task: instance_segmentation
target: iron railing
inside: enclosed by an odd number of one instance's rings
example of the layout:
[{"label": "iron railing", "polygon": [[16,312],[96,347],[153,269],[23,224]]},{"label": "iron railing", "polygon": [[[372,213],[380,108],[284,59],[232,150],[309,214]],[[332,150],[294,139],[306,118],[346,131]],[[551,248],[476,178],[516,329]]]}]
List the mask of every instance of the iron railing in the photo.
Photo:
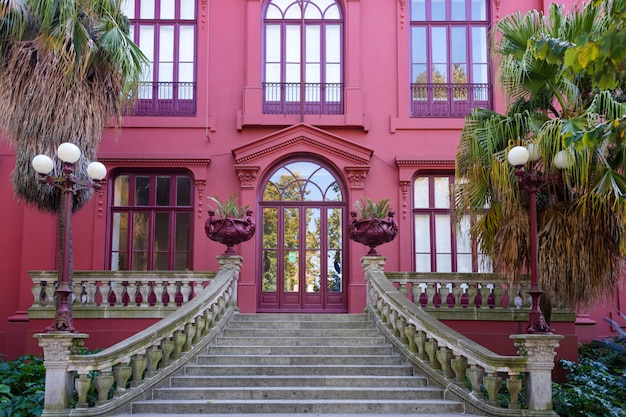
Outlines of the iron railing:
[{"label": "iron railing", "polygon": [[411,86],[411,117],[464,117],[468,114],[476,107],[491,108],[492,104],[489,84],[459,84],[421,83],[413,83]]},{"label": "iron railing", "polygon": [[344,113],[343,83],[271,83],[267,82],[263,84],[263,114],[270,114],[340,114]]},{"label": "iron railing", "polygon": [[138,98],[130,115],[135,116],[194,116],[196,113],[196,84],[193,82],[140,82],[138,92]]}]

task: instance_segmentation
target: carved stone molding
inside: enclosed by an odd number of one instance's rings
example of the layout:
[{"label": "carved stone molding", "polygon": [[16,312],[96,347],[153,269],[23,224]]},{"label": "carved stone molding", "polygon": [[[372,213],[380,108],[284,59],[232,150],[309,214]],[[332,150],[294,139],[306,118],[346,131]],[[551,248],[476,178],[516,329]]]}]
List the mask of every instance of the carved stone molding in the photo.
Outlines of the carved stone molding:
[{"label": "carved stone molding", "polygon": [[409,181],[400,181],[399,183],[402,194],[402,215],[403,219],[406,219],[408,214],[409,208],[409,203],[408,198],[411,182]]},{"label": "carved stone molding", "polygon": [[236,165],[235,168],[237,172],[240,182],[241,188],[253,188],[255,184],[258,172],[260,168],[259,166]]},{"label": "carved stone molding", "polygon": [[349,182],[350,182],[350,188],[355,189],[364,188],[366,178],[370,168],[369,166],[359,166],[357,167],[347,167],[345,168]]},{"label": "carved stone molding", "polygon": [[198,211],[198,217],[200,218],[202,217],[203,195],[206,185],[206,180],[196,180],[195,183],[197,193]]}]

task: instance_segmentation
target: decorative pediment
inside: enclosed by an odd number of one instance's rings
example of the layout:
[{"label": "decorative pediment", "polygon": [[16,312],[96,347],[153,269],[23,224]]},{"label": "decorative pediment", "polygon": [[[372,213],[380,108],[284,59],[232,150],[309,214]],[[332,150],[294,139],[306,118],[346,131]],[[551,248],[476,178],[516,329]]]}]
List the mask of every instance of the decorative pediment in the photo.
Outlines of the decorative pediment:
[{"label": "decorative pediment", "polygon": [[339,165],[348,166],[367,166],[373,153],[372,150],[320,129],[304,124],[298,124],[279,131],[248,144],[232,150],[237,165],[265,165],[262,161],[267,158],[274,161],[277,155],[314,153],[333,161]]}]

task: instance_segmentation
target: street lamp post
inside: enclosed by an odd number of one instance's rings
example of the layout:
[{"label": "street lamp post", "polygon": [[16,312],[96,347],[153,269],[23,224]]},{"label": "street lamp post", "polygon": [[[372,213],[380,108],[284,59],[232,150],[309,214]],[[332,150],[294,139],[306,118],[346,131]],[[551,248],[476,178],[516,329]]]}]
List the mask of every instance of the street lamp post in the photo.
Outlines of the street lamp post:
[{"label": "street lamp post", "polygon": [[77,179],[74,174],[74,166],[81,156],[81,151],[77,146],[66,141],[57,148],[57,156],[63,163],[61,175],[57,177],[50,174],[54,167],[54,161],[49,157],[42,154],[35,156],[32,161],[32,166],[38,173],[38,182],[60,189],[62,194],[61,204],[58,216],[63,216],[63,226],[59,232],[62,245],[62,258],[58,266],[59,272],[59,280],[55,292],[57,299],[57,307],[53,324],[46,329],[47,332],[75,332],[72,321],[72,314],[68,304],[68,299],[72,293],[72,278],[73,272],[70,266],[73,196],[80,190],[101,189],[101,181],[106,175],[106,168],[101,162],[91,162],[86,169],[90,179]]},{"label": "street lamp post", "polygon": [[[526,331],[528,333],[550,333],[554,331],[547,323],[539,305],[539,298],[544,292],[540,289],[538,275],[538,249],[536,193],[545,186],[560,181],[561,173],[545,174],[537,169],[536,164],[542,156],[538,145],[529,144],[528,147],[516,146],[509,150],[507,159],[510,164],[514,166],[520,189],[526,191],[529,197],[529,214],[530,238],[529,247],[531,286],[528,292],[531,297],[531,308],[529,314],[529,321]],[[554,165],[559,169],[567,168],[569,164],[569,159],[567,151],[561,151],[554,157]]]}]

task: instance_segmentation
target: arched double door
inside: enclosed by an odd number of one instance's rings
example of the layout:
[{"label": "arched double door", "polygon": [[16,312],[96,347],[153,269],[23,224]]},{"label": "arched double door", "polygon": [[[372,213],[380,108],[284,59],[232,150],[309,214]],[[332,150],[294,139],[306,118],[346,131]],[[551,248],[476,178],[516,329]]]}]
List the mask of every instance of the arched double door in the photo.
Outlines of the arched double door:
[{"label": "arched double door", "polygon": [[344,232],[348,205],[344,200],[343,187],[331,171],[317,162],[309,160],[292,160],[275,169],[265,182],[260,203],[261,223],[261,242],[258,312],[286,311],[301,312],[347,312],[347,292]]}]

